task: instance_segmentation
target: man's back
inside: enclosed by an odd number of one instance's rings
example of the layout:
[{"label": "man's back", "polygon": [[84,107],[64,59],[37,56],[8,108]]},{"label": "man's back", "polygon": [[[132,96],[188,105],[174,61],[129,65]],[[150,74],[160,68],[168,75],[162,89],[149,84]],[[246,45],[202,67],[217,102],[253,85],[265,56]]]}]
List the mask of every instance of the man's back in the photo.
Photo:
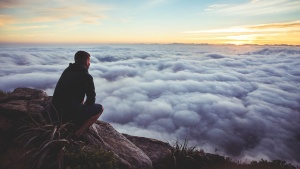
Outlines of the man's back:
[{"label": "man's back", "polygon": [[88,71],[83,65],[75,63],[73,64],[70,63],[69,67],[64,71],[59,80],[56,86],[53,96],[52,101],[55,107],[64,111],[73,111],[77,109],[83,102],[85,96],[86,94],[87,98],[85,104],[86,104],[90,105],[95,103],[95,89],[92,76],[88,73]]}]

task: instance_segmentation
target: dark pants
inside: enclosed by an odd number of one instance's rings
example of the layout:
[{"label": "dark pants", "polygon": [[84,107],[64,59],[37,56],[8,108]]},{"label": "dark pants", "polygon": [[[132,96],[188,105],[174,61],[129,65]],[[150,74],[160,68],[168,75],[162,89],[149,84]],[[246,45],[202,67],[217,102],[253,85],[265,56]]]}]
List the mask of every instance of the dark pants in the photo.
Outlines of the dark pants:
[{"label": "dark pants", "polygon": [[62,116],[63,122],[70,122],[70,121],[75,124],[76,127],[79,127],[90,118],[102,112],[102,105],[100,104],[95,104],[91,105],[80,105],[75,107],[69,108],[64,108],[61,113],[62,113]]},{"label": "dark pants", "polygon": [[79,111],[75,113],[74,121],[75,125],[81,125],[86,121],[93,116],[94,116],[100,113],[101,111],[102,113],[102,105],[100,104],[95,104],[91,105],[82,105],[79,107]]}]

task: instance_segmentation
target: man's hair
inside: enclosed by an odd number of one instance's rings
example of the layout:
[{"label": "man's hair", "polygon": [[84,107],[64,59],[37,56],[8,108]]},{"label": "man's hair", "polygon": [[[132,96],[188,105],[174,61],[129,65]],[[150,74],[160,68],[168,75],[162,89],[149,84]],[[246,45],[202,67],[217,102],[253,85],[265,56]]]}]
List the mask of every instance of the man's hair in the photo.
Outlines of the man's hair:
[{"label": "man's hair", "polygon": [[74,57],[75,63],[79,63],[83,64],[90,56],[90,54],[88,52],[84,51],[77,51]]}]

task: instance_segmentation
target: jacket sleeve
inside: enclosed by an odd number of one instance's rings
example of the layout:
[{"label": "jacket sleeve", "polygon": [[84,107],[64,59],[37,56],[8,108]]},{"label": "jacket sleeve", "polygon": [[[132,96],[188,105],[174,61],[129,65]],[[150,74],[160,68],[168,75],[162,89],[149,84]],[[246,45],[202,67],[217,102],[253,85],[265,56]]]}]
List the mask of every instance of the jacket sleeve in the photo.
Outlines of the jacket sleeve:
[{"label": "jacket sleeve", "polygon": [[86,82],[86,98],[87,96],[85,103],[85,104],[90,105],[94,104],[95,102],[96,93],[95,92],[95,88],[93,80],[93,77],[92,76],[88,74]]}]

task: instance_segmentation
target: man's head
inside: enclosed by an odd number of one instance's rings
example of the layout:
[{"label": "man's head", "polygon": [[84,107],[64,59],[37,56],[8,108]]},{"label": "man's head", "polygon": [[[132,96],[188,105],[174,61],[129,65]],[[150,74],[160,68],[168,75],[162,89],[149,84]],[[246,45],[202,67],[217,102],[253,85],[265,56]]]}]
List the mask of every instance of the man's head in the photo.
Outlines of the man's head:
[{"label": "man's head", "polygon": [[80,51],[76,52],[76,53],[74,57],[75,63],[78,63],[83,65],[88,69],[89,69],[90,63],[90,54],[88,52],[84,51]]}]

